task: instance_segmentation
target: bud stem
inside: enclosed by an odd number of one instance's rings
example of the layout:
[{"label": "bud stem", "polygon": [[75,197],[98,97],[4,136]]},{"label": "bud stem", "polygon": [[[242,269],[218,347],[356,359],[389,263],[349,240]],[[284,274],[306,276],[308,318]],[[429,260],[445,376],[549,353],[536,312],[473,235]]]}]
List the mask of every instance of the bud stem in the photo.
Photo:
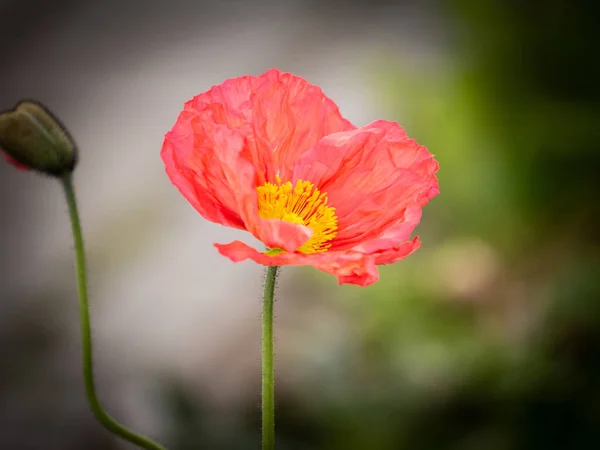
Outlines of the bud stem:
[{"label": "bud stem", "polygon": [[271,266],[267,268],[264,292],[262,323],[262,450],[273,450],[275,437],[274,428],[274,347],[273,324],[274,298],[274,292],[278,267],[276,266]]},{"label": "bud stem", "polygon": [[93,372],[92,341],[87,289],[85,257],[82,232],[71,172],[62,176],[61,180],[65,194],[71,221],[74,243],[80,312],[82,348],[83,371],[86,397],[93,412],[98,421],[110,432],[144,449],[151,450],[166,450],[164,447],[150,440],[131,431],[114,420],[102,407],[97,397]]}]

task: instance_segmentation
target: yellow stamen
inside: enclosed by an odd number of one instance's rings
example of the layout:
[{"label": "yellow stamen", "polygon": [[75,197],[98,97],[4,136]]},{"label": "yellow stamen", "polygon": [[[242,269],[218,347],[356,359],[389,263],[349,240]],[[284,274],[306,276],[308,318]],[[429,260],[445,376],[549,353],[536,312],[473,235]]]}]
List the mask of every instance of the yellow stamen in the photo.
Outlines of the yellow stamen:
[{"label": "yellow stamen", "polygon": [[299,252],[306,253],[324,252],[331,246],[329,242],[337,235],[337,218],[334,207],[327,206],[327,194],[323,193],[308,181],[298,180],[294,187],[290,181],[283,184],[277,175],[277,184],[268,182],[257,188],[258,196],[258,208],[259,216],[264,219],[280,219],[288,222],[302,224],[312,229],[313,233],[312,237],[298,249]]}]

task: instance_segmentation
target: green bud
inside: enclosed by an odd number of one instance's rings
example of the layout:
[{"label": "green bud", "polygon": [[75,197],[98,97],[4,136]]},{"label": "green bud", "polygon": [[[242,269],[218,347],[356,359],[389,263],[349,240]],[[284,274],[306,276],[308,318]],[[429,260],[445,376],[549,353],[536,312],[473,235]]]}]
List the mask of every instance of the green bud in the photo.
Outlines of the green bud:
[{"label": "green bud", "polygon": [[77,160],[77,149],[70,135],[58,119],[41,103],[33,101],[21,101],[13,110],[0,114],[0,149],[17,162],[28,168],[55,176],[60,176],[74,170]]}]

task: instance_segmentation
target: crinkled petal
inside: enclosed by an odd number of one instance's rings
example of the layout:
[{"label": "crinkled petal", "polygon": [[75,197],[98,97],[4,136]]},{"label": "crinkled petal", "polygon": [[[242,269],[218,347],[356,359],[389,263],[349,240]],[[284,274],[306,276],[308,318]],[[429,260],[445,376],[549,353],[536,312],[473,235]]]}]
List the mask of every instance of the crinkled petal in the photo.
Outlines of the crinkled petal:
[{"label": "crinkled petal", "polygon": [[296,253],[283,253],[273,256],[266,255],[240,241],[234,241],[227,244],[214,244],[220,253],[235,262],[239,262],[250,259],[260,264],[268,266],[303,265],[310,265],[320,270],[337,276],[339,284],[353,284],[364,286],[371,284],[378,280],[379,276],[376,264],[376,256],[353,251],[339,252],[328,252],[308,254]]},{"label": "crinkled petal", "polygon": [[170,178],[190,203],[208,220],[237,228],[246,229],[265,243],[278,241],[271,228],[261,229],[257,208],[256,188],[268,181],[274,182],[278,171],[282,178],[291,171],[297,154],[307,149],[325,135],[337,131],[354,128],[349,122],[342,118],[336,105],[323,94],[321,90],[299,77],[273,69],[260,76],[247,76],[228,80],[187,102],[174,127],[166,136],[161,154]]},{"label": "crinkled petal", "polygon": [[356,127],[341,116],[338,106],[324,94],[318,86],[311,85],[301,77],[273,69],[260,76],[262,82],[251,99],[253,127],[257,144],[261,152],[274,152],[274,164],[281,178],[286,180],[291,178],[296,161],[300,155],[317,143],[320,139],[332,133],[353,129]]},{"label": "crinkled petal", "polygon": [[197,96],[186,104],[186,108],[197,110],[211,108],[214,112],[214,120],[235,130],[243,129],[248,143],[248,152],[257,169],[258,183],[263,184],[267,181],[274,182],[277,173],[284,179],[291,177],[295,162],[299,155],[310,148],[323,137],[332,133],[356,128],[351,123],[342,117],[336,104],[325,95],[319,87],[310,84],[302,77],[272,69],[259,76],[246,76],[228,80],[204,93]]},{"label": "crinkled petal", "polygon": [[313,231],[308,227],[296,223],[292,223],[277,219],[259,219],[259,225],[261,240],[268,248],[277,248],[282,249],[288,252],[294,252],[309,239],[313,236]]},{"label": "crinkled petal", "polygon": [[274,181],[276,172],[275,168],[272,148],[266,148],[257,145],[254,133],[253,114],[253,105],[251,100],[259,87],[264,83],[266,74],[259,76],[245,76],[227,80],[221,84],[214,86],[208,91],[198,95],[185,104],[185,109],[195,112],[210,110],[212,114],[211,120],[232,130],[240,132],[246,140],[246,149],[249,160],[253,163],[256,169],[257,181],[260,186],[267,181]]},{"label": "crinkled petal", "polygon": [[245,143],[243,137],[224,126],[216,124],[212,119],[210,111],[195,112],[186,109],[180,115],[174,127],[166,136],[161,152],[168,176],[183,195],[207,220],[236,228],[246,229],[239,209],[239,187],[244,183],[236,178],[253,181],[254,167],[248,160],[242,157]]},{"label": "crinkled petal", "polygon": [[[338,234],[332,242],[331,250],[342,250],[351,249],[374,239],[390,239],[394,228],[402,227],[397,233],[405,239],[409,226],[416,225],[414,211],[407,208],[422,207],[431,198],[439,193],[438,181],[435,175],[438,169],[438,164],[426,149],[407,137],[403,129],[396,122],[378,121],[358,129],[333,134],[322,139],[311,149],[301,156],[296,165],[293,177],[294,181],[301,179],[312,181],[322,192],[327,192],[329,205],[335,207],[338,220]],[[406,217],[410,217],[404,225],[402,219]]]},{"label": "crinkled petal", "polygon": [[209,109],[198,112],[184,111],[173,130],[166,136],[162,154],[170,178],[192,205],[206,218],[215,222],[249,231],[268,246],[280,248],[293,252],[312,236],[312,230],[304,226],[278,220],[265,220],[258,217],[256,187],[259,182],[256,169],[245,141],[239,133],[213,121],[213,114]]},{"label": "crinkled petal", "polygon": [[420,242],[417,236],[412,241],[408,241],[387,249],[386,250],[382,250],[372,253],[375,259],[375,263],[378,265],[389,264],[402,260],[417,250],[420,246]]},{"label": "crinkled petal", "polygon": [[394,225],[388,229],[384,230],[382,234],[375,238],[361,243],[354,247],[353,250],[365,253],[373,253],[382,250],[391,249],[399,244],[410,240],[411,234],[420,221],[422,213],[421,207],[415,205],[411,205],[405,209],[399,221]]}]

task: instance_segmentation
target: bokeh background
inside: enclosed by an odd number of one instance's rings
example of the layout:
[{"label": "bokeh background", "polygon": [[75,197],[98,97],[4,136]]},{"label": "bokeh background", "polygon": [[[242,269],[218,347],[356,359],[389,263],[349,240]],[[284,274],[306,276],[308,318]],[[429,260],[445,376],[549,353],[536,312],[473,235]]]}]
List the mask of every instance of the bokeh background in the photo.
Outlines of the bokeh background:
[{"label": "bokeh background", "polygon": [[[203,220],[167,180],[158,152],[184,101],[228,78],[278,68],[304,76],[337,102],[345,116],[359,126],[380,118],[397,121],[439,159],[441,194],[426,207],[418,232],[424,245],[404,262],[381,268],[381,280],[370,288],[338,287],[335,279],[306,267],[283,269],[276,301],[277,443],[279,449],[559,450],[600,448],[600,285],[599,218],[600,131],[599,2],[548,0],[544,2],[407,0],[141,1],[0,1],[0,110],[9,108],[22,98],[36,98],[50,106],[69,128],[80,146],[81,160],[75,176],[88,251],[97,379],[102,402],[115,417],[173,449],[259,449],[261,267],[248,263],[235,265],[218,255],[211,243],[248,237]],[[84,399],[80,369],[78,315],[68,218],[59,183],[0,163],[0,450],[113,450],[131,448],[107,433],[95,422]]]}]

